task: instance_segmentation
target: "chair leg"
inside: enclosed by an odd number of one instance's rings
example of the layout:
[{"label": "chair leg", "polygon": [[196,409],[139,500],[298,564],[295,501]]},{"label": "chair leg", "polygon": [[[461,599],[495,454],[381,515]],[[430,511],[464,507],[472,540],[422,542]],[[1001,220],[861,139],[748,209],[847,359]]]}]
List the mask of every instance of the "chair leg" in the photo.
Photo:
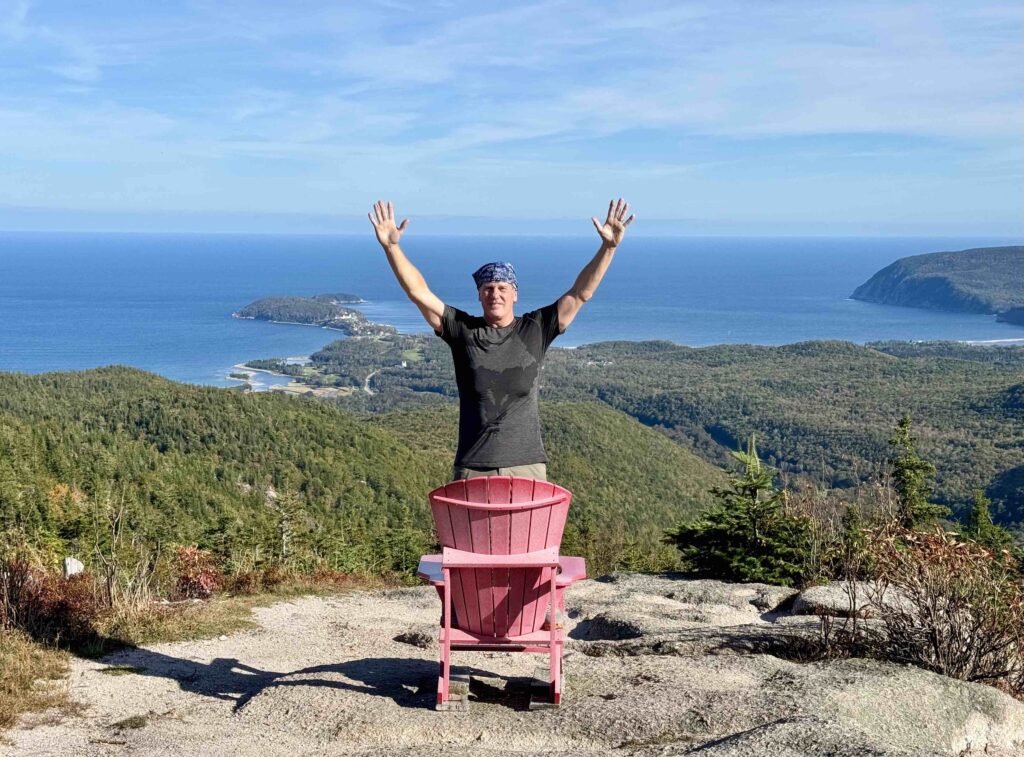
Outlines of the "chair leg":
[{"label": "chair leg", "polygon": [[551,652],[551,702],[554,704],[562,704],[562,640],[560,637],[555,647]]},{"label": "chair leg", "polygon": [[551,700],[554,705],[559,705],[561,696],[561,650],[564,637],[564,633],[558,621],[558,612],[561,600],[555,584],[555,571],[551,571],[550,601],[549,648],[550,661],[549,665],[550,677],[550,690]]},{"label": "chair leg", "polygon": [[450,689],[451,626],[451,607],[450,574],[447,568],[444,572],[444,601],[442,633],[443,637],[440,646],[440,666],[437,699],[437,706],[442,706],[448,701]]}]

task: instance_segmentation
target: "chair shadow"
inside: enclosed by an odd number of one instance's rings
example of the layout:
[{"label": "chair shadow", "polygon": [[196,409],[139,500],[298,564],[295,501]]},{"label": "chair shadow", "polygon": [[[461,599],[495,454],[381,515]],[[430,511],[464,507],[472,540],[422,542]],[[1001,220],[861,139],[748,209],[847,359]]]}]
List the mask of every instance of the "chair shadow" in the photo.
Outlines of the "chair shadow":
[{"label": "chair shadow", "polygon": [[[128,647],[105,657],[102,662],[113,668],[130,666],[133,674],[166,678],[177,682],[182,691],[221,700],[234,702],[233,711],[239,712],[254,698],[269,689],[281,686],[301,686],[343,690],[392,699],[399,706],[412,709],[434,709],[439,665],[436,661],[413,658],[369,658],[308,667],[290,671],[262,670],[233,658],[216,658],[208,663],[175,657],[139,647]],[[471,690],[483,701],[498,701],[497,692],[485,684],[478,686],[475,681]],[[493,674],[457,665],[454,672],[487,678]],[[331,674],[344,676],[347,680],[319,677]]]}]

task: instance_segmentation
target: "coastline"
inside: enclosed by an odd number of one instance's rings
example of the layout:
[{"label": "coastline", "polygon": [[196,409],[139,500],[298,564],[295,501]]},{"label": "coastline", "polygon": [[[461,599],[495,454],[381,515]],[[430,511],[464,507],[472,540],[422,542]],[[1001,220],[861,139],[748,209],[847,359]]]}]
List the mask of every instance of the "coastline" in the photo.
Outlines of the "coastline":
[{"label": "coastline", "polygon": [[[275,392],[287,394],[291,396],[312,395],[321,398],[344,396],[355,391],[350,387],[314,387],[295,380],[294,376],[266,369],[254,368],[242,363],[233,366],[229,373],[244,373],[250,377],[244,380],[226,375],[226,379],[239,382],[239,386],[244,385],[252,392]],[[251,379],[257,372],[290,379],[286,384],[269,384],[263,389]],[[288,361],[300,361],[309,362],[309,356],[291,356],[284,359]]]},{"label": "coastline", "polygon": [[1024,337],[1017,338],[996,339],[980,340],[962,340],[963,343],[975,346],[998,345],[1006,345],[1010,346],[1015,345],[1024,345]]}]

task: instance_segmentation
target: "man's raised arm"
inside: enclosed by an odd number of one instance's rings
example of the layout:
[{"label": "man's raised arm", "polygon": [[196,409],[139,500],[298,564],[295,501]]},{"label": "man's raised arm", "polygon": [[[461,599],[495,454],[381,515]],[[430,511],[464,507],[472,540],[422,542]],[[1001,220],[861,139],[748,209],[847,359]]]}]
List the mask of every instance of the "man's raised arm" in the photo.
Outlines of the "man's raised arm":
[{"label": "man's raised arm", "polygon": [[404,220],[396,227],[392,203],[380,201],[374,205],[374,211],[368,215],[371,223],[374,227],[377,239],[386,253],[387,259],[398,281],[409,298],[418,308],[430,326],[436,331],[440,330],[445,304],[429,289],[422,274],[407,258],[399,245],[399,241],[408,224],[408,219]]},{"label": "man's raised arm", "polygon": [[620,198],[610,202],[607,218],[602,224],[597,217],[593,217],[592,221],[602,240],[601,246],[593,258],[581,271],[571,289],[558,299],[557,304],[560,332],[565,330],[575,317],[582,305],[592,297],[610,264],[615,251],[623,239],[626,227],[634,220],[635,215],[630,215],[627,219],[628,204]]}]

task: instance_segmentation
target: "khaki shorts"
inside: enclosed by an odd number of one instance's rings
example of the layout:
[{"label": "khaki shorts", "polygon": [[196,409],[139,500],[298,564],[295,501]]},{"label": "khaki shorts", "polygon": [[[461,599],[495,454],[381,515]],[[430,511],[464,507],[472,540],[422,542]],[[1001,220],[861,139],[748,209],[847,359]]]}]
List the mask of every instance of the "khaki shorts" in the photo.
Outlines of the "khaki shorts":
[{"label": "khaki shorts", "polygon": [[537,480],[546,481],[546,464],[542,463],[491,469],[477,469],[454,466],[452,480],[458,480],[486,476],[514,476],[530,478]]}]

